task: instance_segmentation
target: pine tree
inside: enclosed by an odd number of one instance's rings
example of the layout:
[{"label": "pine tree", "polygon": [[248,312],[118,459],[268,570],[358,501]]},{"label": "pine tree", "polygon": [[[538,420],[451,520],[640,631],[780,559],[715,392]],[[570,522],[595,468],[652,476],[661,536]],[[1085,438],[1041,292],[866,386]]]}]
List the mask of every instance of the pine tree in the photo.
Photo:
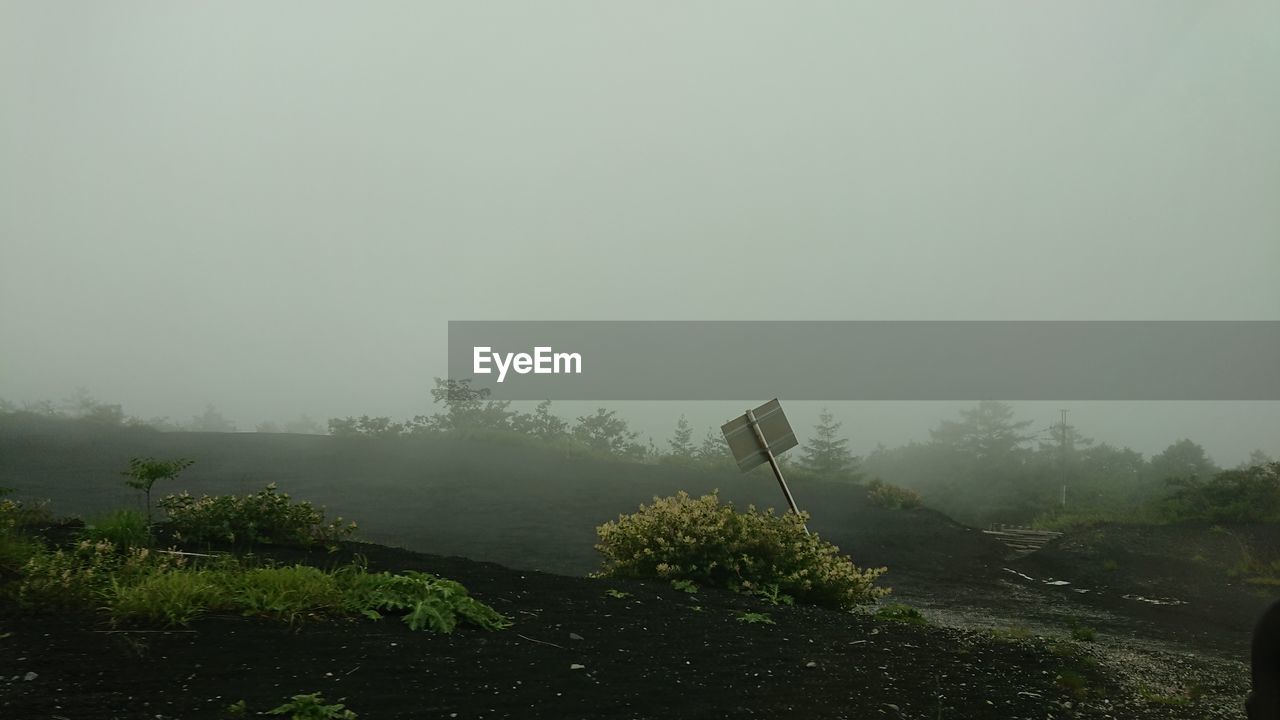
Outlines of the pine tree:
[{"label": "pine tree", "polygon": [[678,459],[687,460],[693,457],[695,449],[691,441],[692,435],[692,429],[685,416],[681,415],[678,421],[672,438],[668,441],[671,456]]},{"label": "pine tree", "polygon": [[824,408],[820,415],[818,424],[814,426],[815,434],[803,448],[802,467],[806,470],[826,479],[856,482],[861,479],[861,474],[857,472],[857,461],[848,448],[848,439],[839,437],[838,432],[843,423],[835,421],[834,415]]},{"label": "pine tree", "polygon": [[711,428],[707,433],[702,443],[696,452],[697,461],[710,465],[719,465],[732,464],[732,456],[727,443],[722,433],[715,428]]}]

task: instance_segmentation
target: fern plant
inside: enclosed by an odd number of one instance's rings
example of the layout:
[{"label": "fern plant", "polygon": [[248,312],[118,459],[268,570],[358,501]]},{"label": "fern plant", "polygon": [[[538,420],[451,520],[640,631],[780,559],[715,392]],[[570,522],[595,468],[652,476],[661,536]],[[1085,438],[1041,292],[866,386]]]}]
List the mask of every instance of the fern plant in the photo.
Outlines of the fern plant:
[{"label": "fern plant", "polygon": [[292,720],[357,720],[358,715],[341,703],[327,704],[319,693],[295,695],[287,702],[274,709],[267,711],[267,715],[286,715]]}]

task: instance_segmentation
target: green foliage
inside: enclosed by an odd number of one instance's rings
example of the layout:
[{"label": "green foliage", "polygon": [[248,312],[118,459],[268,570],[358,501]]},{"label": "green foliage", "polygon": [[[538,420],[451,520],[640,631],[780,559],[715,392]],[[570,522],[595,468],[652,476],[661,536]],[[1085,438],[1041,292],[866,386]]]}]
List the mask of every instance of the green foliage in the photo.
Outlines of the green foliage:
[{"label": "green foliage", "polygon": [[0,488],[0,532],[18,530],[48,524],[54,520],[48,508],[48,501],[29,503],[4,497],[13,491],[8,488]]},{"label": "green foliage", "polygon": [[606,590],[604,594],[615,599],[626,599],[632,597],[631,593],[610,588],[610,589]]},{"label": "green foliage", "polygon": [[362,437],[381,438],[396,437],[402,435],[406,430],[406,424],[394,422],[388,417],[371,417],[367,415],[363,415],[358,418],[352,417],[329,419],[328,424],[329,434],[340,437]]},{"label": "green foliage", "polygon": [[1089,690],[1088,680],[1082,675],[1076,672],[1068,670],[1064,670],[1056,677],[1055,682],[1059,689],[1068,694],[1078,699],[1082,699],[1088,696]]},{"label": "green foliage", "polygon": [[848,449],[848,439],[839,436],[839,429],[843,424],[834,420],[834,415],[824,408],[820,415],[819,423],[814,427],[814,435],[803,448],[802,467],[809,472],[824,479],[856,482],[860,480],[862,474],[857,472],[858,461]]},{"label": "green foliage", "polygon": [[1202,520],[1212,522],[1239,523],[1280,521],[1280,463],[1273,463],[1220,472],[1206,482],[1195,476],[1170,479],[1169,483],[1173,491],[1163,504],[1165,515],[1172,520]]},{"label": "green foliage", "polygon": [[20,603],[31,610],[45,611],[104,609],[115,622],[137,622],[167,626],[184,625],[205,613],[230,612],[275,619],[293,623],[306,619],[357,616],[378,619],[385,613],[397,613],[411,629],[447,633],[463,622],[494,631],[511,626],[509,619],[471,596],[460,583],[421,572],[371,573],[356,563],[331,572],[304,565],[252,567],[229,557],[193,567],[184,556],[139,548],[123,551],[107,541],[82,541],[73,550],[39,551],[23,566],[18,592]]},{"label": "green foliage", "polygon": [[105,540],[120,548],[148,547],[152,541],[151,529],[145,515],[135,510],[121,509],[90,520],[85,527],[85,536],[90,540]]},{"label": "green foliage", "polygon": [[145,496],[147,525],[152,523],[152,508],[151,495],[154,484],[160,480],[174,480],[181,471],[193,464],[192,460],[182,459],[168,461],[151,458],[135,458],[130,459],[128,470],[122,472],[127,478],[125,482],[129,487],[142,491]]},{"label": "green foliage", "polygon": [[306,617],[324,614],[338,614],[344,606],[344,594],[333,574],[310,566],[294,565],[283,567],[261,567],[228,574],[223,580],[234,606],[245,615],[266,617],[294,624]]},{"label": "green foliage", "polygon": [[207,571],[188,569],[157,569],[134,580],[112,578],[110,589],[102,595],[114,621],[141,621],[148,624],[167,626],[182,626],[210,610],[228,607],[227,589],[217,582],[222,576]]},{"label": "green foliage", "polygon": [[694,454],[695,460],[702,465],[712,468],[733,468],[735,464],[727,442],[722,433],[717,429],[709,429],[702,442]]},{"label": "green foliage", "polygon": [[0,581],[9,576],[16,575],[21,567],[25,565],[33,555],[41,549],[41,544],[20,532],[20,528],[25,527],[32,518],[28,508],[23,503],[3,497],[13,491],[7,488],[0,488]]},{"label": "green foliage", "polygon": [[640,433],[630,431],[626,421],[616,416],[616,412],[599,408],[593,415],[579,416],[572,430],[573,437],[587,447],[599,452],[636,458],[643,457],[644,447],[635,442]]},{"label": "green foliage", "polygon": [[1071,629],[1071,638],[1076,641],[1081,642],[1091,642],[1095,640],[1095,631],[1091,628],[1084,626],[1076,626]]},{"label": "green foliage", "polygon": [[774,621],[767,613],[751,612],[741,612],[737,614],[737,621],[749,624],[761,624],[776,625]]},{"label": "green foliage", "polygon": [[569,427],[567,422],[552,413],[550,409],[551,403],[548,399],[539,403],[536,407],[534,413],[516,413],[510,418],[511,429],[520,434],[546,442],[562,442],[570,439]]},{"label": "green foliage", "polygon": [[483,629],[494,630],[504,629],[511,626],[510,620],[490,607],[471,597],[461,584],[426,573],[411,571],[395,575],[385,573],[369,574],[356,565],[336,576],[348,598],[347,607],[373,618],[381,611],[404,611],[403,620],[412,630],[428,630],[444,633],[452,632],[459,622],[464,620]]},{"label": "green foliage", "polygon": [[326,704],[320,693],[294,695],[291,700],[274,709],[267,711],[267,715],[288,715],[290,720],[355,720],[359,717],[342,703]]},{"label": "green foliage", "polygon": [[887,483],[877,477],[868,486],[867,497],[873,504],[882,508],[908,510],[920,507],[922,503],[921,495],[916,491]]},{"label": "green foliage", "polygon": [[877,619],[921,625],[929,624],[927,619],[915,608],[905,604],[895,603],[883,606],[877,609],[875,615]]},{"label": "green foliage", "polygon": [[772,583],[757,589],[754,594],[773,605],[790,605],[794,604],[794,598],[782,592],[778,584]]},{"label": "green foliage", "polygon": [[690,462],[694,457],[696,450],[692,442],[692,428],[685,416],[681,415],[678,421],[672,437],[668,442],[670,449],[670,457],[677,462]]},{"label": "green foliage", "polygon": [[698,590],[697,584],[689,580],[681,579],[672,580],[672,587],[676,590],[684,592],[692,595],[697,594]]},{"label": "green foliage", "polygon": [[874,581],[885,569],[860,570],[833,545],[807,533],[803,524],[808,515],[790,513],[780,516],[750,507],[746,513],[736,512],[731,504],[721,504],[717,493],[694,499],[682,491],[675,497],[655,498],[651,505],[642,505],[637,513],[622,516],[596,528],[600,541],[596,548],[604,556],[600,576],[691,580],[700,584],[752,594],[771,585],[800,601],[844,610],[873,601],[888,591],[874,587]]},{"label": "green foliage", "polygon": [[324,511],[305,501],[293,503],[288,494],[277,492],[273,482],[261,491],[243,496],[203,496],[197,499],[185,492],[165,497],[159,504],[168,514],[168,526],[177,541],[202,545],[224,543],[246,548],[258,544],[273,544],[306,547],[316,546],[331,547],[350,536],[358,528],[354,522],[344,524],[342,517],[326,522]]},{"label": "green foliage", "polygon": [[90,610],[99,607],[102,596],[116,592],[117,587],[138,583],[150,575],[183,568],[187,561],[181,556],[154,552],[146,548],[138,548],[122,551],[110,542],[83,540],[70,549],[40,550],[32,555],[22,569],[18,589],[19,602],[27,608],[44,611],[67,610]]}]

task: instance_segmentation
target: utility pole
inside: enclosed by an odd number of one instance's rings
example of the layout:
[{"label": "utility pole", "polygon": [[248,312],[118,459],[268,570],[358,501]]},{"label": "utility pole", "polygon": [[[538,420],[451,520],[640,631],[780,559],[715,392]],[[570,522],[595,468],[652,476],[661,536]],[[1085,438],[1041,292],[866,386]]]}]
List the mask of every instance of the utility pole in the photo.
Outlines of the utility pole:
[{"label": "utility pole", "polygon": [[1059,428],[1060,434],[1061,471],[1061,506],[1064,511],[1066,507],[1067,485],[1068,470],[1067,466],[1068,458],[1067,446],[1068,434],[1067,417],[1068,409],[1060,409],[1061,417]]}]

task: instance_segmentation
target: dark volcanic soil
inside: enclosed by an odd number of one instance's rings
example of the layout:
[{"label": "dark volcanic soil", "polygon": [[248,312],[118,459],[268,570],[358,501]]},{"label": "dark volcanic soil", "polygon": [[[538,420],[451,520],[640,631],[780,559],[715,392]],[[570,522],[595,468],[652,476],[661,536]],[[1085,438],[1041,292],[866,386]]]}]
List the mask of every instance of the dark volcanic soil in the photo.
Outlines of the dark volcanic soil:
[{"label": "dark volcanic soil", "polygon": [[[729,593],[706,591],[695,597],[658,584],[562,577],[369,545],[348,547],[338,556],[312,555],[317,564],[338,562],[355,549],[368,557],[372,569],[422,569],[462,581],[475,595],[516,620],[515,627],[494,633],[463,627],[450,636],[413,632],[398,620],[306,623],[297,628],[241,617],[208,617],[181,632],[115,633],[93,616],[1,618],[0,716],[17,720],[57,718],[215,718],[228,705],[243,698],[251,710],[272,709],[293,694],[320,692],[332,702],[341,698],[363,718],[705,718],[731,717],[896,718],[1203,717],[1201,708],[1153,705],[1116,683],[1103,668],[1036,642],[1013,642],[947,628],[915,626],[811,608],[773,607]],[[769,613],[777,625],[751,625],[736,619],[742,609]],[[604,594],[611,587],[633,594],[622,600]]]}]

